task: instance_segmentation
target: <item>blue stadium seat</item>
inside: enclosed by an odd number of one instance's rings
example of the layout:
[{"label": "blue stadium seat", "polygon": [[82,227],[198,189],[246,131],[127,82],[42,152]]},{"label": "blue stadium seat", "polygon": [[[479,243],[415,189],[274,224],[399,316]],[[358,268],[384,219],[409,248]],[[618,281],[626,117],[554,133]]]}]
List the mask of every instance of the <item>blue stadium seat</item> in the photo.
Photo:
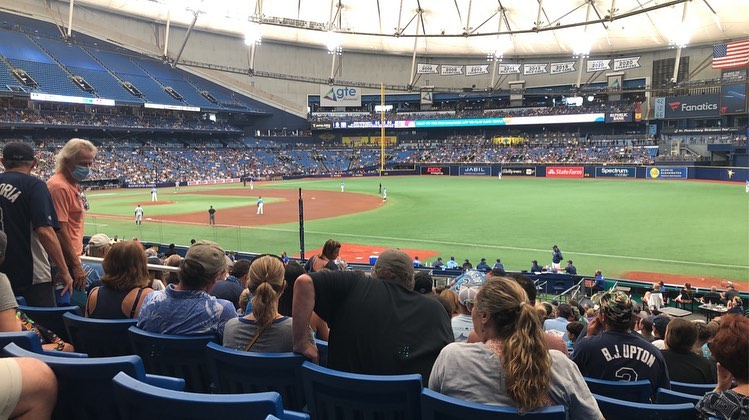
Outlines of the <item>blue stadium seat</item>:
[{"label": "blue stadium seat", "polygon": [[606,420],[685,420],[695,418],[697,413],[693,404],[689,403],[675,404],[658,404],[640,403],[616,399],[593,394],[599,406],[599,408]]},{"label": "blue stadium seat", "polygon": [[15,357],[33,357],[45,362],[55,373],[58,383],[58,399],[53,418],[58,419],[74,419],[78,420],[112,418],[117,418],[112,382],[112,378],[119,372],[124,372],[142,381],[165,388],[180,390],[184,387],[184,381],[180,379],[146,375],[140,358],[136,356],[127,356],[107,358],[71,358],[42,355],[23,349],[14,344],[8,344],[4,349],[5,353]]},{"label": "blue stadium seat", "polygon": [[648,380],[627,382],[625,381],[611,381],[596,379],[585,377],[585,381],[592,393],[596,394],[628,401],[646,403],[650,402],[652,391],[652,385]]},{"label": "blue stadium seat", "polygon": [[191,336],[168,335],[148,332],[133,326],[128,329],[131,344],[136,354],[140,356],[147,372],[154,374],[183,378],[186,383],[185,390],[192,392],[211,392],[211,380],[205,353],[205,346],[212,341],[218,341],[216,337],[211,335]]},{"label": "blue stadium seat", "polygon": [[130,355],[134,354],[129,338],[128,329],[137,324],[137,319],[121,319],[113,320],[105,319],[87,318],[68,312],[63,315],[63,319],[67,332],[76,351],[87,353],[91,357],[106,357]]},{"label": "blue stadium seat", "polygon": [[671,381],[671,390],[675,391],[694,395],[703,396],[705,393],[713,391],[718,384],[695,384],[675,381]]},{"label": "blue stadium seat", "polygon": [[656,399],[656,403],[661,404],[669,404],[690,403],[695,404],[702,400],[702,396],[680,392],[675,391],[661,388],[658,388]]},{"label": "blue stadium seat", "polygon": [[18,305],[22,305],[26,306],[26,301],[24,297],[22,296],[15,296],[16,301]]},{"label": "blue stadium seat", "polygon": [[304,414],[284,412],[280,395],[274,392],[224,395],[191,393],[163,389],[150,385],[121,372],[112,379],[116,401],[120,416],[124,420],[134,419],[141,420],[152,419],[156,420],[181,419],[225,419],[238,418],[252,420],[262,420],[272,415],[279,419],[305,419],[310,417]]},{"label": "blue stadium seat", "polygon": [[68,312],[81,316],[81,311],[80,307],[76,306],[50,307],[36,307],[19,305],[18,309],[25,313],[28,317],[36,323],[50,330],[66,342],[70,342],[70,338],[68,335],[63,319],[63,315]]},{"label": "blue stadium seat", "polygon": [[296,410],[301,410],[305,405],[303,385],[301,379],[301,366],[305,359],[301,355],[293,353],[269,353],[247,352],[227,348],[215,343],[208,343],[206,350],[208,364],[217,393],[232,393],[277,392],[281,395],[285,408]]},{"label": "blue stadium seat", "polygon": [[462,400],[441,394],[435,391],[426,388],[422,390],[421,401],[422,420],[461,420],[465,419],[476,420],[509,419],[529,419],[566,420],[567,416],[565,406],[557,405],[540,408],[521,415],[515,407],[486,405]]},{"label": "blue stadium seat", "polygon": [[327,367],[328,365],[328,342],[323,340],[315,339],[316,347],[317,345],[319,359],[318,363],[320,366]]},{"label": "blue stadium seat", "polygon": [[420,374],[399,375],[366,375],[343,372],[319,366],[305,361],[302,367],[302,375],[307,403],[307,410],[313,419],[323,420],[332,419],[340,420],[373,418],[392,419],[421,419],[420,398],[422,386]]},{"label": "blue stadium seat", "polygon": [[[48,351],[43,349],[40,337],[36,333],[29,331],[21,331],[17,332],[0,332],[0,348],[4,348],[8,344],[13,343],[25,350],[40,354],[59,357],[80,358],[88,357],[86,353],[74,352]],[[7,357],[3,352],[0,357]]]}]

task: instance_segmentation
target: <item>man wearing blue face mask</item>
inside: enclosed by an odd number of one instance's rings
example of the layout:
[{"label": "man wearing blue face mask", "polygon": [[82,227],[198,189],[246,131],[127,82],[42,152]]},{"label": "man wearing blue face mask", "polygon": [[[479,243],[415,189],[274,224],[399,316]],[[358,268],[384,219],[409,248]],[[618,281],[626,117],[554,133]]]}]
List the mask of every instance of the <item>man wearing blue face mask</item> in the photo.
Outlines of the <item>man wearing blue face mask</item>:
[{"label": "man wearing blue face mask", "polygon": [[[47,182],[58,217],[60,228],[57,234],[68,266],[72,274],[74,287],[79,290],[83,290],[86,284],[86,274],[83,268],[79,257],[83,251],[84,218],[88,205],[79,183],[88,177],[98,149],[90,141],[74,138],[69,141],[56,156],[55,174]],[[58,304],[68,304],[70,296],[62,296],[57,295]]]}]

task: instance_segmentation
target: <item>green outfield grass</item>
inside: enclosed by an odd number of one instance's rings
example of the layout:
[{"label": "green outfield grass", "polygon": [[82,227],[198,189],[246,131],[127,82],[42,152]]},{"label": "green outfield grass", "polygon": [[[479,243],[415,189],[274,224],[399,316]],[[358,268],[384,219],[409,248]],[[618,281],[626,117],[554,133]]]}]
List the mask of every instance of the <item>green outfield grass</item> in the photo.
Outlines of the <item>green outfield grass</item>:
[{"label": "green outfield grass", "polygon": [[[318,248],[331,236],[345,243],[437,251],[443,257],[469,258],[475,264],[484,256],[489,262],[500,257],[509,270],[529,269],[532,258],[543,264],[550,263],[552,244],[559,244],[566,259],[573,259],[580,274],[591,274],[599,267],[607,277],[616,277],[627,271],[642,271],[722,278],[749,281],[749,196],[741,184],[676,181],[614,180],[570,180],[537,178],[413,177],[385,177],[380,180],[388,192],[388,203],[377,209],[349,216],[305,221],[306,249]],[[294,223],[252,227],[216,227],[147,222],[137,227],[132,221],[87,217],[86,234],[101,232],[122,237],[137,236],[143,240],[187,244],[191,238],[216,240],[228,250],[299,253],[298,225]],[[254,198],[225,196],[200,196],[193,192],[238,186],[185,187],[176,195],[169,189],[161,189],[158,198],[177,202],[148,208],[148,216],[204,211],[211,205],[218,209],[254,205]],[[134,201],[150,199],[148,190],[120,190],[89,193],[92,212],[132,217]],[[340,191],[340,179],[290,181],[256,185],[256,193],[261,195],[264,188],[304,188],[306,200],[311,200],[315,190]],[[377,195],[379,178],[346,178],[346,191]],[[297,206],[297,202],[288,202],[281,205]],[[264,197],[266,203],[274,202],[272,197]],[[266,213],[274,207],[266,206]]]}]

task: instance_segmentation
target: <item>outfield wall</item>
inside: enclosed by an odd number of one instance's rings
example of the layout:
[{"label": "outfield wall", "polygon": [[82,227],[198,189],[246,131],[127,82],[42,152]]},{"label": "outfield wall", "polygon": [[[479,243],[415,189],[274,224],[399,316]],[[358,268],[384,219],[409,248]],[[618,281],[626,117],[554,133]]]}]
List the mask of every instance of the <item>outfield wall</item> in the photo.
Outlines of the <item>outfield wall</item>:
[{"label": "outfield wall", "polygon": [[749,177],[749,168],[741,167],[709,167],[687,166],[647,165],[526,165],[521,164],[495,165],[478,164],[474,165],[448,164],[434,163],[436,164],[421,164],[417,166],[415,171],[385,171],[383,175],[410,174],[416,174],[432,176],[484,176],[502,177],[509,176],[560,178],[624,178],[647,179],[682,179],[745,182]]}]

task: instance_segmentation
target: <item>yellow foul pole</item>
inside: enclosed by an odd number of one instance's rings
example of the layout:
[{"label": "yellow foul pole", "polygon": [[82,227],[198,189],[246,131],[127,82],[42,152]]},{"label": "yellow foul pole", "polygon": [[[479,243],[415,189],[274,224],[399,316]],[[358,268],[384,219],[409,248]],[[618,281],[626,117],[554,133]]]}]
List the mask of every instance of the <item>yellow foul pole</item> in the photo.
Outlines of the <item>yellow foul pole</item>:
[{"label": "yellow foul pole", "polygon": [[384,169],[385,155],[384,150],[385,128],[385,104],[384,83],[381,83],[381,90],[380,94],[381,98],[381,114],[380,118],[381,126],[380,140],[381,152],[381,159],[380,176],[382,176],[382,172]]}]

